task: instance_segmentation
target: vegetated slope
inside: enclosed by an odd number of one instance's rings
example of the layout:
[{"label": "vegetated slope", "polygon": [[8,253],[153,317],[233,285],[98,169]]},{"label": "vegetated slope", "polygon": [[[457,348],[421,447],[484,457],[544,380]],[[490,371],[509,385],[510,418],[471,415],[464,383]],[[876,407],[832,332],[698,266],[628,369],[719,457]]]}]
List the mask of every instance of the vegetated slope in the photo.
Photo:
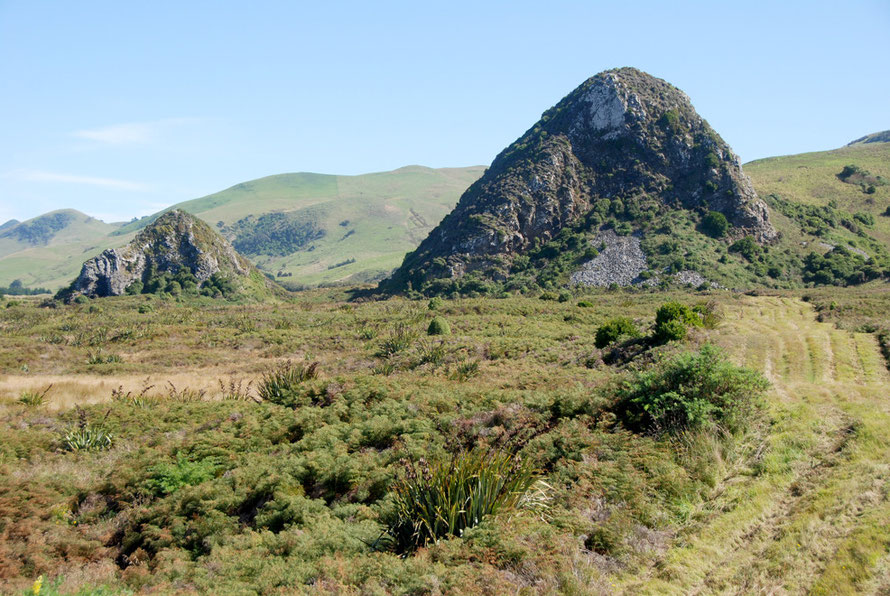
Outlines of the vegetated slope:
[{"label": "vegetated slope", "polygon": [[[826,213],[848,221],[849,226],[837,225],[825,234],[835,235],[835,241],[862,242],[861,248],[867,250],[866,241],[857,231],[874,238],[890,249],[890,143],[852,144],[835,150],[769,158],[749,162],[744,166],[760,196],[765,199],[774,212],[787,212],[776,199],[782,199],[797,205],[824,208]],[[805,228],[814,226],[803,222],[804,230],[786,217],[774,217],[776,227],[786,235],[805,242]],[[869,174],[873,181],[863,185],[850,177],[846,182],[841,175],[849,165]],[[812,219],[827,219],[814,212]]]},{"label": "vegetated slope", "polygon": [[5,224],[0,234],[0,285],[8,285],[18,278],[26,287],[41,286],[56,288],[69,282],[84,259],[106,248],[126,243],[128,237],[110,239],[109,235],[118,228],[114,224],[108,224],[72,209],[66,209],[48,213],[29,220],[11,225]]},{"label": "vegetated slope", "polygon": [[619,593],[810,593],[821,594],[886,593],[890,588],[890,500],[886,489],[890,480],[890,408],[885,397],[890,378],[873,335],[838,330],[832,324],[815,322],[811,306],[782,297],[738,301],[738,308],[728,310],[720,341],[738,360],[765,372],[773,384],[769,410],[773,426],[759,457],[747,465],[732,470],[715,484],[712,498],[697,508],[670,548],[651,569],[639,575],[634,571],[625,572]]},{"label": "vegetated slope", "polygon": [[[461,192],[482,174],[482,167],[432,169],[420,166],[409,166],[392,171],[355,176],[339,176],[303,173],[272,176],[240,184],[221,192],[174,206],[200,217],[215,227],[260,268],[287,283],[306,286],[337,282],[356,283],[380,278],[398,265],[404,254],[414,248],[453,206]],[[123,234],[145,223],[141,221],[122,228]]]},{"label": "vegetated slope", "polygon": [[167,293],[176,295],[200,290],[210,296],[233,298],[240,296],[265,297],[275,284],[264,277],[222,237],[199,218],[177,209],[167,212],[140,231],[130,243],[120,249],[109,249],[83,264],[80,274],[68,288],[60,292],[59,297],[69,301],[81,295],[91,297],[119,296],[125,293]]},{"label": "vegetated slope", "polygon": [[[695,111],[686,95],[664,81],[630,67],[607,71],[590,78],[542,116],[541,120],[495,158],[485,175],[464,194],[456,207],[405,262],[384,287],[392,291],[418,290],[428,293],[480,291],[495,281],[508,289],[521,289],[531,283],[564,282],[579,262],[590,261],[593,242],[601,228],[615,228],[622,236],[641,230],[647,244],[660,243],[658,236],[683,242],[660,255],[694,253],[695,260],[688,265],[710,275],[719,272],[719,264],[699,246],[708,236],[692,237],[697,225],[714,236],[753,237],[758,243],[775,239],[765,204],[758,199],[732,150]],[[667,271],[653,246],[643,246],[653,258],[653,271],[639,282],[664,273],[677,273],[688,264],[684,262],[671,263],[672,271]],[[713,238],[712,251],[718,251],[722,241]]]}]

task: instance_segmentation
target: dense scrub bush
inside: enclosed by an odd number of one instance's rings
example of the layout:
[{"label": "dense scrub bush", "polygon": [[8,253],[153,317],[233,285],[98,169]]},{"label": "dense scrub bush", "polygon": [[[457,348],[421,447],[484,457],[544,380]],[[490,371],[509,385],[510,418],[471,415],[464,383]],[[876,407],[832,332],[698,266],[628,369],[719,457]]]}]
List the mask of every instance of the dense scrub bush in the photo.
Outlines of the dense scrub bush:
[{"label": "dense scrub bush", "polygon": [[436,317],[431,320],[426,333],[431,336],[442,335],[451,335],[451,330],[450,325],[447,320],[442,317]]},{"label": "dense scrub bush", "polygon": [[724,236],[729,229],[730,225],[726,217],[721,212],[711,211],[702,219],[702,228],[705,233],[715,238],[720,238]]},{"label": "dense scrub bush", "polygon": [[314,362],[310,364],[295,364],[288,361],[283,364],[265,373],[257,388],[258,394],[262,400],[281,405],[292,407],[298,404],[305,393],[306,388],[304,382],[318,377],[318,363]]},{"label": "dense scrub bush", "polygon": [[743,256],[748,261],[753,262],[759,259],[762,253],[762,249],[751,236],[745,236],[745,237],[733,243],[729,248],[730,252],[737,252]]},{"label": "dense scrub bush", "polygon": [[688,326],[702,326],[703,317],[687,305],[677,302],[668,302],[659,307],[656,313],[654,336],[655,341],[661,343],[679,340],[685,338]]},{"label": "dense scrub bush", "polygon": [[477,525],[487,516],[522,506],[536,480],[535,473],[528,463],[506,451],[489,452],[480,448],[454,455],[450,460],[430,465],[423,458],[416,464],[405,463],[405,474],[391,487],[395,497],[395,509],[386,532],[388,546],[400,553],[408,553],[419,547],[446,537],[462,535],[464,530]]},{"label": "dense scrub bush", "polygon": [[815,252],[811,253],[805,258],[803,280],[821,285],[852,285],[879,278],[884,275],[884,271],[878,266],[859,255],[841,246],[837,246],[824,255]]},{"label": "dense scrub bush", "polygon": [[768,386],[768,382],[758,372],[731,364],[719,348],[706,344],[699,352],[682,354],[650,370],[638,373],[619,389],[616,411],[628,427],[634,430],[662,433],[690,429],[711,429],[718,427],[734,432],[744,430],[759,402],[759,397]]},{"label": "dense scrub bush", "polygon": [[617,317],[610,320],[597,328],[595,338],[595,343],[596,347],[601,349],[624,338],[634,338],[640,336],[640,332],[630,318],[624,317]]}]

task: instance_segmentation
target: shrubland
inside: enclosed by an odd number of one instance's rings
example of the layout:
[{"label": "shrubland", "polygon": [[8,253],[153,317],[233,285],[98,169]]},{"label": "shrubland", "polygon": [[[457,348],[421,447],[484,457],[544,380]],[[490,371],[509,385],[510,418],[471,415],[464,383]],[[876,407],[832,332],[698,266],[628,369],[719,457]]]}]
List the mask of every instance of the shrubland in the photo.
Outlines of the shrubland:
[{"label": "shrubland", "polygon": [[[244,305],[197,297],[142,294],[49,308],[34,298],[0,312],[0,583],[6,591],[27,591],[39,576],[57,593],[150,591],[183,593],[296,592],[438,593],[577,592],[605,589],[629,570],[655,566],[684,527],[707,520],[706,505],[740,469],[757,470],[777,414],[764,403],[765,379],[710,343],[733,347],[733,338],[721,335],[723,313],[755,299],[727,293],[578,292],[563,300],[532,297],[350,303],[331,291],[302,292],[294,300]],[[666,320],[683,323],[684,337],[666,337],[657,330]],[[90,364],[87,357],[100,351],[119,358]],[[43,398],[19,401],[25,391]],[[610,340],[601,352],[603,327]]]}]

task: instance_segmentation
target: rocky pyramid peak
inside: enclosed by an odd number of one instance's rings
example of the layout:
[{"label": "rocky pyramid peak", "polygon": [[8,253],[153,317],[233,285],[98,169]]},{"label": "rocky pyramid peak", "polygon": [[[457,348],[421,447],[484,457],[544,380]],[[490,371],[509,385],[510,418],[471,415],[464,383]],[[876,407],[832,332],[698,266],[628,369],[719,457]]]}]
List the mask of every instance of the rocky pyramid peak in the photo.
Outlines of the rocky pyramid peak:
[{"label": "rocky pyramid peak", "polygon": [[107,250],[84,263],[79,276],[69,289],[69,295],[80,294],[95,297],[122,295],[133,284],[147,282],[149,277],[164,273],[175,274],[185,269],[201,284],[219,272],[229,276],[248,276],[252,270],[250,263],[235,251],[231,244],[201,220],[181,210],[173,210],[164,214],[145,228],[128,244],[121,248]]},{"label": "rocky pyramid peak", "polygon": [[740,160],[714,130],[696,112],[686,94],[666,82],[634,68],[618,68],[591,77],[545,113],[536,124],[497,156],[486,173],[466,191],[455,208],[395,273],[388,287],[425,286],[435,279],[460,277],[471,271],[493,279],[505,276],[512,258],[556,237],[564,228],[577,225],[604,201],[619,202],[633,212],[654,206],[659,210],[687,209],[701,214],[711,211],[722,213],[731,225],[730,237],[752,236],[761,243],[776,239],[765,204],[758,198],[748,177],[743,173]]}]

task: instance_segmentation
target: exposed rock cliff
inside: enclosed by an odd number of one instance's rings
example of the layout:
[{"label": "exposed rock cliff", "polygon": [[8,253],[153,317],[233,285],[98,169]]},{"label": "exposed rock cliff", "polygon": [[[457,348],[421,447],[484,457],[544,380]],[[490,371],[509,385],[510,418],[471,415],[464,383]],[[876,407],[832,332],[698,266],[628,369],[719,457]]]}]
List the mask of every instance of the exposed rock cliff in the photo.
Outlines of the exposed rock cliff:
[{"label": "exposed rock cliff", "polygon": [[765,204],[758,198],[737,157],[727,145],[695,111],[686,94],[662,80],[630,67],[607,71],[590,78],[542,116],[541,120],[496,158],[484,176],[466,191],[456,207],[406,260],[384,287],[403,290],[409,283],[416,289],[427,287],[436,279],[458,278],[470,272],[495,281],[506,276],[513,257],[557,236],[561,230],[585,217],[602,200],[620,201],[623,208],[681,209],[722,212],[732,225],[731,236],[751,235],[763,243],[776,238]]},{"label": "exposed rock cliff", "polygon": [[134,240],[122,248],[106,250],[98,256],[85,262],[79,275],[70,288],[72,292],[94,297],[122,295],[130,285],[136,282],[148,282],[147,277],[164,273],[174,274],[183,269],[188,270],[201,284],[219,272],[233,276],[249,276],[253,267],[228,242],[201,220],[183,211],[173,210],[163,215],[139,233]]}]

